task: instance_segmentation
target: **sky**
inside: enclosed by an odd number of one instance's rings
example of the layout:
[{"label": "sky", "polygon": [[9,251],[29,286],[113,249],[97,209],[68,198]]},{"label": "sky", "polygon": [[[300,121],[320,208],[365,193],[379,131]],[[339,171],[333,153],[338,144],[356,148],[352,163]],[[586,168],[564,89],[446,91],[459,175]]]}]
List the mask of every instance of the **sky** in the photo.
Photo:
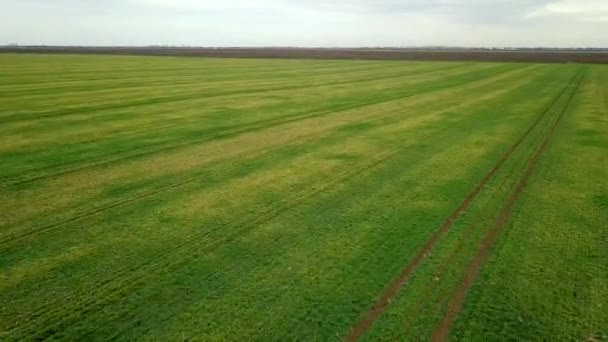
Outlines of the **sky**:
[{"label": "sky", "polygon": [[608,0],[218,0],[0,0],[0,44],[46,45],[131,46],[156,45],[221,46],[375,47],[454,46],[477,47],[608,47]]}]

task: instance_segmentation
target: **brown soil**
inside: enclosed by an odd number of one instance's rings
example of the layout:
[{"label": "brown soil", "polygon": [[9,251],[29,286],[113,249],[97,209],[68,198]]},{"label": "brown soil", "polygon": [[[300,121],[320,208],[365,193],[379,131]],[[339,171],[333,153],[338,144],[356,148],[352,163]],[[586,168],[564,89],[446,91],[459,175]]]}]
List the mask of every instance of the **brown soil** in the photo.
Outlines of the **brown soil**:
[{"label": "brown soil", "polygon": [[72,54],[102,54],[125,55],[165,56],[240,58],[287,58],[310,59],[354,59],[387,60],[451,61],[487,61],[510,62],[563,63],[608,63],[608,50],[560,50],[538,49],[500,50],[453,48],[435,49],[423,49],[407,48],[399,49],[381,48],[377,49],[365,48],[205,48],[141,47],[74,47],[32,46],[30,47],[0,47],[0,52],[19,53],[49,53]]}]

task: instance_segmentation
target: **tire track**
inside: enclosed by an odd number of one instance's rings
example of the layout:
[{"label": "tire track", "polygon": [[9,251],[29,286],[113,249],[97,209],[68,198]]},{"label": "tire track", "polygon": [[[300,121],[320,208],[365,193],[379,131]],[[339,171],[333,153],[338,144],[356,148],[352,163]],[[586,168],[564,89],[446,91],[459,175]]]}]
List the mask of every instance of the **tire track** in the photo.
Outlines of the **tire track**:
[{"label": "tire track", "polygon": [[[403,332],[410,329],[416,321],[414,320],[420,313],[432,298],[442,294],[440,281],[453,263],[464,249],[465,247],[465,241],[459,238],[451,249],[446,259],[446,261],[438,263],[437,269],[432,274],[429,281],[427,281],[428,285],[424,286],[424,291],[420,294],[415,302],[410,305],[405,312],[404,317],[412,317],[414,319],[405,321],[402,327]],[[476,215],[469,220],[472,222],[476,222],[481,215]],[[479,225],[475,224],[470,230],[475,230]],[[430,253],[426,256],[431,259],[432,253]]]},{"label": "tire track", "polygon": [[[449,298],[449,288],[446,290],[441,288],[440,280],[442,280],[449,267],[453,265],[460,256],[462,252],[467,253],[464,249],[466,245],[464,237],[457,240],[456,245],[445,260],[440,263],[438,270],[433,277],[439,280],[426,287],[422,295],[417,296],[418,299],[415,305],[407,311],[406,317],[417,317],[426,305],[428,307],[429,302],[434,302],[430,309],[434,314],[430,316],[439,316],[442,304]],[[477,231],[482,225],[482,221],[489,210],[490,204],[495,201],[500,201],[500,197],[498,193],[492,193],[487,203],[483,207],[479,209],[479,213],[468,219],[473,223],[465,230],[469,231]],[[407,331],[416,321],[406,321],[403,326],[403,330]],[[507,187],[508,178],[499,183]]]},{"label": "tire track", "polygon": [[[405,317],[415,317],[419,315],[425,304],[427,304],[426,298],[427,299],[432,296],[439,286],[438,281],[434,281],[430,286],[426,286],[424,292],[420,295],[420,299],[410,308],[406,312]],[[464,242],[458,242],[456,246],[450,253],[447,259],[447,262],[441,264],[436,272],[434,272],[431,278],[433,280],[437,279],[441,279],[447,270],[451,263],[453,261],[457,258],[458,254],[463,250],[464,246]],[[411,321],[406,321],[403,326],[403,330],[407,331],[411,326],[415,322]]]},{"label": "tire track", "polygon": [[496,243],[502,231],[508,223],[519,200],[529,184],[531,179],[534,174],[542,156],[553,139],[556,129],[567,111],[584,78],[586,69],[583,69],[573,90],[563,108],[545,136],[541,144],[528,161],[526,168],[522,176],[519,180],[510,196],[503,205],[493,227],[486,235],[475,257],[471,263],[465,274],[464,279],[450,303],[447,311],[440,325],[434,333],[433,337],[433,341],[447,341],[451,326],[460,312],[464,304],[468,291],[474,283],[481,269],[488,258],[493,247]]},{"label": "tire track", "polygon": [[507,150],[498,161],[472,190],[458,207],[431,236],[398,276],[388,286],[371,309],[365,315],[362,320],[352,327],[345,340],[348,341],[358,341],[369,329],[386,309],[389,305],[393,298],[397,296],[400,291],[420,264],[425,260],[428,254],[448,231],[452,228],[457,220],[464,215],[474,201],[484,188],[496,175],[524,141],[548,114],[576,80],[580,74],[577,73],[572,79],[541,114],[536,119],[532,124],[516,142],[516,143]]}]

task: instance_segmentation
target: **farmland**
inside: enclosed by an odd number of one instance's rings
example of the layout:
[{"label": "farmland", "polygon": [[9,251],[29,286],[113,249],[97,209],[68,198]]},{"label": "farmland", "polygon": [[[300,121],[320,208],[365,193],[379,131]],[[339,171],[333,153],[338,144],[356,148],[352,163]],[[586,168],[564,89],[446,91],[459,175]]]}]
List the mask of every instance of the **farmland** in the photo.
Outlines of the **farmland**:
[{"label": "farmland", "polygon": [[58,339],[63,340],[357,340],[502,339],[608,340],[608,65],[457,62],[225,59],[109,56],[0,54],[0,340]]}]

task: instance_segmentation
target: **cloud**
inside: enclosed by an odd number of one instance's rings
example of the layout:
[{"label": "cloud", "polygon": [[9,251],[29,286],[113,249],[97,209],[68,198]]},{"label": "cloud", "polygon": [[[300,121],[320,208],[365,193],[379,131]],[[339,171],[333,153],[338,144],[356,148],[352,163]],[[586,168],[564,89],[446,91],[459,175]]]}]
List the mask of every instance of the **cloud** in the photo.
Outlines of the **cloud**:
[{"label": "cloud", "polygon": [[226,1],[190,0],[0,0],[0,43],[16,42],[50,44],[114,45],[181,44],[204,46],[256,46],[260,45],[343,46],[471,45],[476,46],[532,45],[573,46],[607,46],[608,42],[602,33],[607,31],[608,0],[307,0],[230,0]]},{"label": "cloud", "polygon": [[407,14],[431,14],[454,15],[471,17],[502,16],[525,13],[528,9],[539,7],[546,4],[549,0],[410,0],[406,1],[390,0],[329,0],[325,1],[317,0],[265,0],[251,1],[235,0],[226,2],[185,0],[130,0],[131,2],[145,6],[155,6],[179,11],[190,10],[239,11],[243,13],[253,10],[271,10],[288,12],[311,11],[321,14],[329,14],[337,12],[351,14],[365,15],[392,14],[400,15]]},{"label": "cloud", "polygon": [[604,0],[561,0],[548,3],[534,11],[530,12],[528,16],[530,18],[544,18],[549,17],[565,19],[569,19],[573,21],[603,21],[608,15],[608,2]]}]

